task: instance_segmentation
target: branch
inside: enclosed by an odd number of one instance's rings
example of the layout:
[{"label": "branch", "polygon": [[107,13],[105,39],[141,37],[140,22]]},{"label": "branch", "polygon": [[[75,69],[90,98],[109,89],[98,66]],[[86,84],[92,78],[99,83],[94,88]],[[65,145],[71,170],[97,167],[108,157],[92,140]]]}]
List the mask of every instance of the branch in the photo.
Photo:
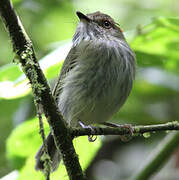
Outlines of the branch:
[{"label": "branch", "polygon": [[59,111],[59,110],[53,97],[52,96],[49,85],[48,85],[44,75],[37,61],[32,45],[32,43],[26,33],[18,17],[15,12],[11,3],[9,0],[0,0],[0,14],[9,34],[12,41],[14,52],[19,56],[18,60],[21,65],[23,70],[25,74],[29,80],[31,85],[35,103],[37,105],[42,105],[43,111],[46,117],[54,135],[54,139],[62,155],[63,159],[65,165],[70,179],[73,180],[83,180],[85,179],[75,151],[74,147],[72,143],[71,132]]},{"label": "branch", "polygon": [[[80,128],[73,128],[72,133],[72,137],[75,137],[89,135],[122,135],[131,134],[131,130],[130,129],[125,127],[125,126],[121,125],[121,126],[114,128],[104,127],[106,128],[97,127],[93,127],[93,130],[92,130],[89,128],[84,129]],[[174,130],[179,130],[179,125],[178,121],[172,121],[174,122],[169,122],[164,124],[150,125],[146,125],[142,126],[142,125],[135,126],[131,126],[132,130],[133,128],[133,133],[134,135],[138,135],[146,133],[161,131]]]}]

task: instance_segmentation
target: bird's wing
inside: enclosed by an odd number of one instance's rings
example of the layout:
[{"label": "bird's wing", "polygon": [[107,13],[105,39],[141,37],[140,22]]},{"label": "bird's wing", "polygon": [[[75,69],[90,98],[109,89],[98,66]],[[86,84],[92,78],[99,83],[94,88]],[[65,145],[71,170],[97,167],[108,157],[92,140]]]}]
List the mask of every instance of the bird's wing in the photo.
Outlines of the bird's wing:
[{"label": "bird's wing", "polygon": [[75,65],[76,59],[77,59],[76,48],[74,47],[72,47],[67,56],[64,62],[60,72],[60,75],[56,84],[53,90],[53,95],[56,101],[57,101],[62,88],[61,83],[63,79],[64,79],[66,75]]}]

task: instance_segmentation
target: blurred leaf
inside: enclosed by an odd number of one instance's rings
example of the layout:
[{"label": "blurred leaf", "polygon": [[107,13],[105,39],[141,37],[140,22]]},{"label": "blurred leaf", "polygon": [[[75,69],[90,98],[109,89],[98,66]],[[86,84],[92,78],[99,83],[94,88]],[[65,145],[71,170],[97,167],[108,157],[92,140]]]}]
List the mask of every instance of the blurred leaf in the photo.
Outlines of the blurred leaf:
[{"label": "blurred leaf", "polygon": [[10,81],[0,82],[0,98],[9,99],[17,98],[22,97],[26,95],[30,92],[30,87],[29,89],[30,85],[29,87],[28,82],[27,80],[24,80],[19,83],[15,83]]},{"label": "blurred leaf", "polygon": [[12,51],[12,47],[11,47],[12,45],[10,41],[9,40],[8,34],[7,33],[3,27],[3,25],[1,21],[0,22],[0,40],[1,38],[0,43],[0,66],[1,66],[8,63],[8,62],[12,61],[14,54]]},{"label": "blurred leaf", "polygon": [[[39,146],[42,141],[39,134],[38,119],[36,118],[33,119],[28,121],[21,124],[16,128],[12,131],[11,135],[8,137],[7,144],[7,156],[10,161],[11,161],[14,168],[18,169],[22,167],[25,161],[25,159],[33,153],[35,153]],[[47,130],[47,124],[45,121],[45,130]]]},{"label": "blurred leaf", "polygon": [[[23,23],[27,30],[27,33],[31,35],[32,33],[32,39],[35,45],[37,45],[37,48],[41,50],[41,51],[45,50],[47,45],[50,43],[68,39],[72,37],[73,36],[78,19],[75,15],[75,11],[74,9],[71,1],[56,1],[56,0],[52,2],[50,1],[43,1],[42,3],[38,1],[32,0],[29,4],[24,7],[29,9],[29,13],[28,11],[24,13],[23,11],[21,17]],[[27,18],[30,19],[31,20],[27,22]],[[30,16],[29,18],[29,14],[31,12]]]},{"label": "blurred leaf", "polygon": [[13,120],[13,116],[15,112],[19,106],[20,103],[22,99],[20,97],[19,99],[11,100],[0,100],[0,143],[1,141],[0,150],[0,176],[1,178],[2,174],[6,174],[9,170],[10,172],[10,167],[7,162],[5,154],[6,150],[5,147],[5,143],[7,139],[8,136],[12,130],[14,125]]},{"label": "blurred leaf", "polygon": [[0,81],[15,81],[21,74],[22,76],[22,72],[17,65],[11,64],[7,64],[9,65],[5,65],[1,67],[0,68]]},{"label": "blurred leaf", "polygon": [[12,0],[13,4],[21,2],[23,0]]},{"label": "blurred leaf", "polygon": [[175,18],[158,18],[153,20],[153,22],[142,29],[141,30],[141,34],[138,35],[135,40],[131,43],[131,47],[135,50],[137,58],[137,61],[140,66],[153,66],[168,70],[172,72],[179,73],[178,68],[179,70],[179,19]]}]

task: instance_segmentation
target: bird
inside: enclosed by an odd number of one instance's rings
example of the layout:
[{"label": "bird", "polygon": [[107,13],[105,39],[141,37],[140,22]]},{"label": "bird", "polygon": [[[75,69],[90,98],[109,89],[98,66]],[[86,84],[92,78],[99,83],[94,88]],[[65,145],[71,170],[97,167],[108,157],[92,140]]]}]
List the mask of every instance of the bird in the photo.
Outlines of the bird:
[{"label": "bird", "polygon": [[[131,91],[135,77],[136,67],[136,58],[134,53],[128,44],[118,23],[115,22],[110,16],[99,11],[85,15],[81,12],[77,11],[76,13],[80,21],[76,29],[72,42],[72,46],[64,62],[58,79],[53,91],[53,95],[61,113],[68,124],[72,127],[77,127],[80,125],[87,126],[92,124],[96,124],[109,121],[114,114],[122,107]],[[55,145],[51,131],[46,139],[47,148],[51,161],[51,171],[55,171],[58,167],[61,157]],[[44,161],[42,157],[44,153],[44,143],[40,148],[36,155],[36,170],[44,171]]]}]

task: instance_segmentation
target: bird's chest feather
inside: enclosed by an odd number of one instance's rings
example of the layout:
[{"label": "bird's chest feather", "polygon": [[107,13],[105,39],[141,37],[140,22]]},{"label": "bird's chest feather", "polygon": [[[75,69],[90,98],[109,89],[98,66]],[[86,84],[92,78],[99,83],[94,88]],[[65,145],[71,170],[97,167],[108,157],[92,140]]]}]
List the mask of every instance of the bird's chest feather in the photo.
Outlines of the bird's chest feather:
[{"label": "bird's chest feather", "polygon": [[59,97],[59,107],[63,114],[66,119],[74,125],[80,120],[87,124],[91,124],[91,121],[96,122],[105,121],[110,118],[110,116],[120,108],[129,94],[130,90],[131,90],[133,77],[132,76],[133,70],[131,69],[132,67],[122,56],[118,56],[114,53],[109,54],[109,53],[102,50],[98,52],[94,52],[93,54],[85,54],[78,59],[76,64],[74,68],[67,74],[63,81],[63,86],[62,91]]}]

